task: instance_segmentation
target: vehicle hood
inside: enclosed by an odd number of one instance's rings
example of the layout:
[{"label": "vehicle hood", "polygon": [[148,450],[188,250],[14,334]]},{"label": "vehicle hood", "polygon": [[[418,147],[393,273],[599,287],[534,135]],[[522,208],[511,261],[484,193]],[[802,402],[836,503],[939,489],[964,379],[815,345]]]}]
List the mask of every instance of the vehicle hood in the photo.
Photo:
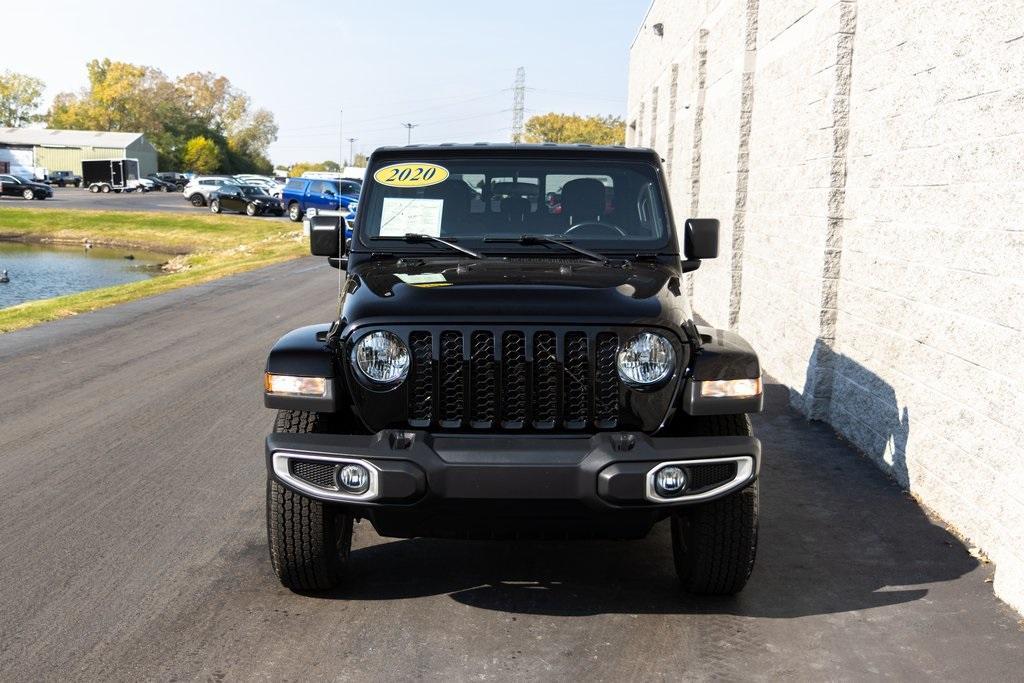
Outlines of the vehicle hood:
[{"label": "vehicle hood", "polygon": [[341,313],[349,326],[367,323],[392,323],[412,321],[543,321],[551,323],[586,323],[665,326],[676,329],[690,318],[689,305],[676,271],[658,263],[602,264],[574,258],[493,258],[477,261],[446,259],[391,259],[363,264],[349,273]]}]

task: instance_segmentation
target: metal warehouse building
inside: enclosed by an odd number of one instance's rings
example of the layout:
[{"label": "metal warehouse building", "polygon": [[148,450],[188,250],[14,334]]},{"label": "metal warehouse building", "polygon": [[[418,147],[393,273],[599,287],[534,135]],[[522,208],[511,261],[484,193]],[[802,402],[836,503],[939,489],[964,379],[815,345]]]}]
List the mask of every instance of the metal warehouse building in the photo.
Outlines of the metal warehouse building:
[{"label": "metal warehouse building", "polygon": [[41,168],[51,171],[69,171],[82,174],[82,160],[133,158],[138,160],[142,177],[157,170],[157,151],[144,137],[142,133],[24,128],[0,128],[0,172],[31,175],[34,169]]}]

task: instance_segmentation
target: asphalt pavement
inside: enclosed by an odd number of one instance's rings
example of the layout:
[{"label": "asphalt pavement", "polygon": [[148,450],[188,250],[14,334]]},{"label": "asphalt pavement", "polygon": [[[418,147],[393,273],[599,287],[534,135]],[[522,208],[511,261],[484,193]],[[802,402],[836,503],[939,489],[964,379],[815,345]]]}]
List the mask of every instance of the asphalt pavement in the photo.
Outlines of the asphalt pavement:
[{"label": "asphalt pavement", "polygon": [[[143,211],[193,213],[209,212],[209,207],[193,207],[185,198],[181,192],[171,192],[155,191],[143,193],[137,192],[113,193],[90,193],[87,188],[61,187],[53,186],[54,197],[44,200],[25,200],[21,198],[7,197],[0,198],[0,211],[6,207],[41,209],[107,210],[118,211]],[[289,219],[269,216],[263,220],[287,220]]]},{"label": "asphalt pavement", "polygon": [[979,561],[878,470],[819,424],[809,424],[787,407],[784,389],[769,385],[768,410],[753,421],[764,446],[761,541],[754,576],[741,596],[726,599],[690,598],[676,588],[665,524],[641,542],[474,542],[380,539],[365,522],[356,526],[353,579],[346,589],[324,596],[296,595],[280,587],[272,573],[265,546],[263,438],[274,418],[261,404],[261,373],[266,351],[278,336],[296,326],[331,319],[338,274],[318,260],[305,259],[0,336],[0,679],[6,680],[497,679],[879,679],[1020,680],[1024,635],[1017,616],[991,592],[992,566]]}]

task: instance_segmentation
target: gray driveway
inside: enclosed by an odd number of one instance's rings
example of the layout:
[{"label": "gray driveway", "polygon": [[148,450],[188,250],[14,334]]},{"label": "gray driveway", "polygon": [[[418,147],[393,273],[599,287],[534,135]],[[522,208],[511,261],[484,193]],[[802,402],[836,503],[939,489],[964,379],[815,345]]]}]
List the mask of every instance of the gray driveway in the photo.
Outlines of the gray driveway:
[{"label": "gray driveway", "polygon": [[282,589],[272,575],[264,545],[262,440],[273,418],[261,405],[260,378],[265,351],[280,334],[298,325],[330,319],[338,273],[316,260],[306,259],[0,337],[0,678],[7,680],[67,679],[287,679],[486,678],[591,679],[770,678],[1019,680],[1024,638],[1016,616],[993,597],[987,580],[993,573],[870,464],[839,442],[825,426],[807,423],[787,408],[783,389],[769,386],[768,411],[754,421],[765,446],[761,545],[754,575],[746,590],[735,599],[699,599],[680,594],[675,585],[665,527],[636,542],[512,543],[383,539],[362,523],[356,528],[355,576],[349,588],[328,596],[299,596]]}]

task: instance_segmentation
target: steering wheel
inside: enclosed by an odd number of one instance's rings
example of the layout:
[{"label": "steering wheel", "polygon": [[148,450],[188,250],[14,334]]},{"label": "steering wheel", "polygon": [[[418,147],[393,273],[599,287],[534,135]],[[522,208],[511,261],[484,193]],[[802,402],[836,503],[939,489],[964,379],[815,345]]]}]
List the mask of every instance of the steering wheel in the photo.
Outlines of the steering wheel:
[{"label": "steering wheel", "polygon": [[591,227],[599,228],[598,232],[604,231],[617,233],[620,237],[627,237],[626,233],[618,226],[613,223],[608,222],[588,221],[583,221],[570,226],[563,234],[568,235],[576,231],[582,231],[586,228]]}]

